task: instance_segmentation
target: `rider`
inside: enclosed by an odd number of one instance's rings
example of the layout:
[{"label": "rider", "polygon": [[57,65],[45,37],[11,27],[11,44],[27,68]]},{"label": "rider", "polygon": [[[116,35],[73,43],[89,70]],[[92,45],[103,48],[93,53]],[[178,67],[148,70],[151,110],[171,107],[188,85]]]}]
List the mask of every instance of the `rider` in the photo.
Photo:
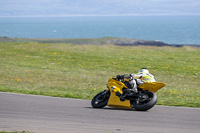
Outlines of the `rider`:
[{"label": "rider", "polygon": [[144,82],[150,83],[155,82],[156,82],[156,81],[153,75],[149,73],[148,69],[146,68],[141,68],[137,74],[132,76],[136,79],[138,80],[136,81],[142,80]]},{"label": "rider", "polygon": [[129,86],[130,84],[128,91],[127,90],[123,91],[123,93],[124,94],[120,95],[120,99],[125,100],[125,97],[129,95],[132,95],[138,92],[137,87],[138,86],[146,82],[149,83],[156,82],[156,81],[153,75],[149,73],[148,69],[146,68],[141,68],[137,74],[131,74],[128,76],[124,76],[124,78],[129,78]]}]

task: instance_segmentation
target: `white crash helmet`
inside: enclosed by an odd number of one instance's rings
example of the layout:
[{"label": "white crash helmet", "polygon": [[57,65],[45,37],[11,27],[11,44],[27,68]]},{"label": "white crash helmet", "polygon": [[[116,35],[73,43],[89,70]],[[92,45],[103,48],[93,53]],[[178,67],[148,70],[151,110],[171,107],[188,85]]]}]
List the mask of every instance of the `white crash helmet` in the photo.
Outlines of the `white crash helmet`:
[{"label": "white crash helmet", "polygon": [[144,74],[142,73],[149,74],[149,72],[147,68],[141,68],[138,72],[138,74]]}]

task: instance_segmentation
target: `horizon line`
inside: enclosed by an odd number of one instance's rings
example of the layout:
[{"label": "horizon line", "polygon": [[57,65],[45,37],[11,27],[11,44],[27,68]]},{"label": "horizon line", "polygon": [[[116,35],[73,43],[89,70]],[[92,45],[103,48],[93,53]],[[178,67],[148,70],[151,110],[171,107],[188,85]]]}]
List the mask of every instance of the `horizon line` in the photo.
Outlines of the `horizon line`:
[{"label": "horizon line", "polygon": [[90,17],[95,16],[93,17],[98,16],[199,16],[200,14],[99,14],[101,15],[95,14],[87,14],[89,15],[82,14],[79,14],[75,15],[10,15],[8,16],[4,15],[0,15],[0,17],[88,17],[92,16]]}]

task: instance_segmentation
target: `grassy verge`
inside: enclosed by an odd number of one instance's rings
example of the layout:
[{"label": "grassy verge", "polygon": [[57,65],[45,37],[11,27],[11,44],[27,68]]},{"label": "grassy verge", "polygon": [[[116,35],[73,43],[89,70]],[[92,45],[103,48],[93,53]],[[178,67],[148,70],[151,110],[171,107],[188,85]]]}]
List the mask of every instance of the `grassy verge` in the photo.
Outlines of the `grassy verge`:
[{"label": "grassy verge", "polygon": [[132,47],[126,47],[110,45],[79,45],[51,43],[52,44],[31,42],[29,43],[0,43],[0,91],[21,93],[39,95],[44,95],[60,97],[66,97],[86,99],[92,99],[93,96],[106,88],[106,83],[109,78],[118,74],[131,73],[135,73],[142,67],[147,67],[150,71],[156,77],[157,81],[166,83],[167,86],[157,92],[158,98],[158,104],[165,105],[196,107],[200,107],[200,49],[189,47],[178,48],[166,47],[146,47],[142,46]]}]

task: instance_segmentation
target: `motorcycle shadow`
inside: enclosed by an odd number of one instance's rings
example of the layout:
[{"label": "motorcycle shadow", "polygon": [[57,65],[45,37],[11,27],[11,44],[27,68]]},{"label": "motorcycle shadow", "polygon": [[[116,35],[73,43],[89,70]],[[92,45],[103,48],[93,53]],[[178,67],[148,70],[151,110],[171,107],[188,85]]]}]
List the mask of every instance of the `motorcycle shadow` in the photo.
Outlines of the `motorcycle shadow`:
[{"label": "motorcycle shadow", "polygon": [[[105,110],[115,110],[128,111],[136,111],[133,107],[133,109],[119,108],[109,107],[107,106],[103,108],[96,108],[90,107],[86,107],[84,108],[92,109]],[[143,111],[140,111],[140,112],[144,112]],[[144,111],[145,112],[146,112],[148,111]],[[137,110],[137,112],[138,112],[138,111]]]}]

